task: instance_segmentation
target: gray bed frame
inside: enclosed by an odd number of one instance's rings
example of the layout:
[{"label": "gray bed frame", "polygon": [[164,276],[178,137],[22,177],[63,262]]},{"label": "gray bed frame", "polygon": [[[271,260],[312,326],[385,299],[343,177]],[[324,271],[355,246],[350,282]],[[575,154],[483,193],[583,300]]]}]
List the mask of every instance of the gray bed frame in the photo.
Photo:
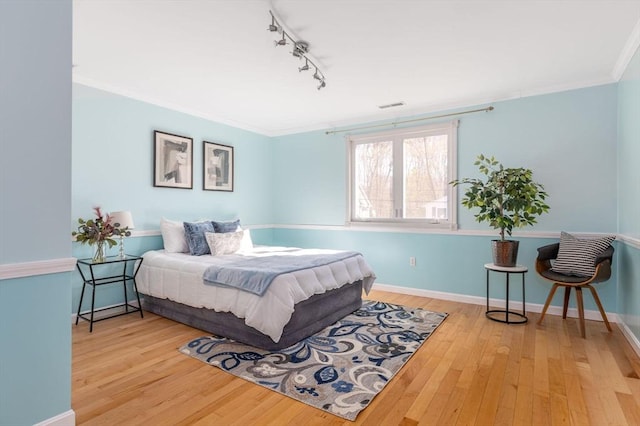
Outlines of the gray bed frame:
[{"label": "gray bed frame", "polygon": [[295,305],[295,310],[290,320],[285,327],[281,338],[277,344],[269,337],[255,329],[246,325],[243,320],[228,312],[217,312],[213,310],[204,308],[196,308],[168,300],[143,295],[143,308],[148,311],[219,336],[223,336],[252,346],[268,350],[279,350],[290,346],[314,334],[356,310],[362,306],[362,282],[361,280],[321,294],[317,294]]}]

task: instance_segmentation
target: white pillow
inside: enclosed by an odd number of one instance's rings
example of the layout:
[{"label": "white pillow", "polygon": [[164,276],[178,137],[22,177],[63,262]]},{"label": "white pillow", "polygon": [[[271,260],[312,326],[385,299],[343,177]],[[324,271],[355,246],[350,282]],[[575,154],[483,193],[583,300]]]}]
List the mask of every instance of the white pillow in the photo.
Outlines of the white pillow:
[{"label": "white pillow", "polygon": [[172,221],[161,217],[160,224],[161,232],[163,240],[164,248],[168,253],[188,253],[189,249],[186,238],[183,222],[179,221]]},{"label": "white pillow", "polygon": [[235,232],[243,232],[243,236],[240,249],[239,251],[246,252],[244,251],[249,251],[253,250],[254,246],[251,238],[250,231],[249,229],[245,229],[243,230],[239,227],[237,231]]},{"label": "white pillow", "polygon": [[239,231],[237,232],[219,233],[205,232],[205,237],[209,246],[211,253],[213,256],[237,253],[241,248],[244,236],[244,231]]}]

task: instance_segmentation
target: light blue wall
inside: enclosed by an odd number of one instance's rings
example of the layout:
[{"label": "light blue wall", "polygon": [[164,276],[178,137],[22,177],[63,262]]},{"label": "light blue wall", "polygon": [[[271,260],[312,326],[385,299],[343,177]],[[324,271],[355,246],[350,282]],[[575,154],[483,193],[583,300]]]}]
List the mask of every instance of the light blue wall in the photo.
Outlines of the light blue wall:
[{"label": "light blue wall", "polygon": [[[162,215],[175,219],[210,217],[221,219],[239,217],[247,224],[343,224],[345,211],[346,148],[342,136],[328,137],[319,132],[272,139],[78,85],[73,88],[73,164],[71,160],[71,0],[43,1],[5,0],[0,1],[0,136],[5,155],[0,157],[0,266],[20,262],[66,258],[72,254],[68,234],[78,216],[87,217],[93,205],[99,204],[108,210],[132,209],[138,229],[153,230]],[[615,232],[615,177],[616,94],[619,100],[619,230],[638,239],[638,166],[638,102],[637,73],[629,71],[618,87],[606,86],[499,103],[493,113],[464,117],[460,130],[459,175],[471,174],[472,158],[479,152],[496,155],[505,163],[515,162],[534,169],[551,194],[551,212],[535,230]],[[71,390],[70,273],[0,280],[0,424],[32,424],[69,410]],[[286,229],[255,231],[257,242],[360,249],[370,258],[383,283],[483,296],[484,276],[481,264],[487,261],[484,251],[490,237]],[[194,137],[194,189],[190,191],[151,187],[152,130],[157,129]],[[236,147],[236,193],[201,192],[201,139],[222,142]],[[638,317],[640,269],[639,249],[618,243],[619,289],[622,312],[634,328]],[[530,267],[536,248],[549,240],[523,237],[521,252]],[[130,239],[127,244],[137,253],[160,245],[159,236]],[[599,288],[607,310],[615,310],[615,287],[608,283]],[[528,285],[528,300],[539,301],[546,291],[542,282]],[[486,229],[473,221],[470,212],[460,211],[462,229]],[[73,246],[73,256],[89,256],[87,247]],[[408,255],[417,256],[417,268],[408,268]],[[631,69],[637,69],[637,52]]]},{"label": "light blue wall", "polygon": [[[16,263],[63,260],[71,256],[69,230],[71,198],[71,69],[72,0],[44,1],[2,0],[0,5],[0,142],[3,150],[0,160],[0,267],[11,269]],[[0,280],[0,425],[30,425],[66,412],[71,409],[71,341],[69,312],[71,299],[69,272]]]},{"label": "light blue wall", "polygon": [[69,312],[71,299],[70,273],[63,273],[0,281],[0,336],[1,342],[0,365],[0,425],[30,425],[61,414],[71,409],[71,341]]},{"label": "light blue wall", "polygon": [[[477,172],[473,163],[478,154],[494,155],[507,166],[532,168],[536,180],[544,184],[549,194],[550,214],[541,216],[536,231],[616,232],[616,157],[615,153],[616,117],[616,85],[607,85],[597,87],[495,103],[493,112],[461,116],[458,134],[458,176],[474,176]],[[276,224],[299,224],[344,225],[346,216],[346,198],[347,150],[344,134],[327,135],[323,132],[311,132],[274,138],[274,158],[281,166],[275,168],[273,186],[279,190],[274,193],[274,219]],[[476,224],[471,211],[462,208],[459,212],[460,229],[488,229],[486,224]]]},{"label": "light blue wall", "polygon": [[[276,241],[281,244],[308,247],[334,248],[361,251],[377,275],[377,282],[416,289],[433,290],[461,294],[480,296],[485,294],[483,264],[490,261],[490,251],[485,249],[489,246],[489,237],[430,234],[325,230],[276,229],[274,233]],[[416,257],[416,267],[410,267],[408,261],[411,256]]]},{"label": "light blue wall", "polygon": [[[203,218],[231,219],[239,217],[245,225],[268,223],[271,218],[272,201],[270,196],[271,186],[268,178],[272,169],[271,152],[268,137],[85,86],[73,84],[73,198],[72,202],[73,226],[77,217],[91,217],[93,205],[101,205],[105,211],[131,210],[137,230],[158,230],[161,216],[171,219],[192,220]],[[158,130],[193,138],[193,190],[153,187],[153,130]],[[234,146],[235,160],[235,183],[233,192],[202,191],[203,140]]]},{"label": "light blue wall", "polygon": [[[352,250],[361,251],[377,275],[377,283],[399,286],[412,289],[443,292],[484,298],[486,294],[486,277],[483,265],[491,262],[490,241],[496,237],[461,235],[377,232],[325,229],[292,229],[280,228],[274,230],[274,245],[284,245]],[[526,303],[544,303],[551,284],[536,277],[534,263],[538,247],[558,241],[552,238],[520,238],[518,262],[528,267],[530,272],[526,275]],[[616,312],[616,276],[615,271],[610,281],[598,285],[598,291],[605,309],[610,312]],[[492,276],[491,298],[504,298],[504,276]],[[522,300],[519,286],[513,286],[511,296],[515,300]],[[597,309],[591,298],[585,298],[585,308]],[[416,257],[416,267],[409,266],[409,257]]]},{"label": "light blue wall", "polygon": [[[533,169],[535,180],[544,184],[549,196],[548,203],[551,207],[549,214],[541,216],[536,226],[525,230],[541,231],[616,232],[616,157],[615,153],[616,117],[616,85],[601,86],[546,95],[529,97],[495,104],[496,110],[485,116],[474,116],[472,121],[462,117],[459,135],[458,176],[469,176],[474,170],[473,162],[478,152],[494,155],[506,165],[522,166]],[[461,229],[487,229],[486,225],[474,222],[471,212],[462,208],[459,215]]]},{"label": "light blue wall", "polygon": [[[247,224],[295,225],[294,229],[257,230],[258,242],[268,244],[349,248],[364,252],[379,276],[378,282],[405,287],[479,296],[485,295],[483,264],[490,261],[489,241],[495,236],[486,225],[476,223],[471,211],[459,209],[460,230],[487,231],[485,236],[470,236],[463,233],[444,234],[360,232],[340,228],[329,230],[300,229],[297,225],[344,226],[346,213],[347,148],[344,135],[327,135],[322,131],[267,138],[83,86],[74,85],[74,215],[88,215],[92,204],[100,204],[108,210],[130,209],[143,229],[156,229],[161,215],[176,219],[208,217],[239,217]],[[549,194],[550,214],[541,217],[537,226],[528,230],[553,234],[563,230],[578,232],[616,232],[616,84],[495,103],[494,112],[465,115],[460,118],[458,171],[460,176],[475,175],[474,158],[479,153],[494,155],[507,165],[528,167],[534,170],[536,180],[544,184]],[[151,137],[154,128],[195,138],[194,190],[152,188]],[[202,138],[236,146],[236,194],[201,192],[201,151],[198,147]],[[532,269],[537,247],[552,241],[544,238],[526,238],[526,231],[522,236],[520,261]],[[550,286],[530,272],[528,302],[543,303]],[[616,309],[615,278],[600,287],[603,303],[610,312]],[[161,239],[135,242],[135,237],[126,245],[139,252],[160,246]],[[102,289],[101,305],[116,303],[121,295],[117,289]],[[113,152],[110,162],[96,164],[90,160],[99,150]],[[74,281],[74,311],[79,296],[80,284],[77,277]],[[90,256],[87,248],[74,247],[74,256]],[[414,269],[407,264],[410,256],[418,258]],[[112,168],[121,157],[117,174]]]},{"label": "light blue wall", "polygon": [[345,224],[346,198],[346,163],[347,153],[345,141],[342,136],[328,136],[319,131],[275,138],[272,142],[273,156],[276,165],[272,172],[273,192],[274,211],[273,224],[302,224],[341,225]]},{"label": "light blue wall", "polygon": [[[273,169],[270,142],[268,137],[82,85],[73,84],[73,183],[72,218],[67,236],[77,225],[77,217],[91,218],[93,206],[101,206],[105,212],[123,210],[131,210],[136,231],[159,231],[160,218],[189,221],[207,218],[221,220],[240,218],[243,225],[269,224],[272,220],[272,205],[270,176]],[[153,130],[158,130],[193,138],[193,190],[153,187]],[[203,140],[234,146],[234,192],[203,191]],[[128,238],[125,244],[127,253],[140,254],[147,250],[163,248],[160,236]],[[101,307],[121,303],[122,292],[118,285],[100,286],[96,291],[96,306]],[[82,284],[79,274],[74,271],[72,310],[77,311]],[[73,243],[73,256],[80,258],[93,256],[90,246]],[[251,233],[257,243],[269,244],[270,231],[258,229]],[[117,254],[117,248],[111,248],[108,254]],[[86,299],[82,310],[88,309],[90,305]]]},{"label": "light blue wall", "polygon": [[618,85],[618,109],[619,113],[618,126],[618,176],[620,193],[618,198],[619,226],[620,232],[640,240],[640,169],[637,164],[640,157],[640,50],[637,50]]},{"label": "light blue wall", "polygon": [[618,203],[619,232],[629,239],[630,243],[621,245],[618,255],[619,280],[618,285],[619,312],[624,322],[632,331],[636,338],[640,341],[640,169],[637,164],[640,157],[640,50],[635,53],[622,78],[618,85],[618,165],[619,194]]},{"label": "light blue wall", "polygon": [[[64,257],[70,255],[68,228],[60,225],[69,222],[70,188],[70,161],[71,151],[70,138],[70,70],[71,56],[70,1],[51,2],[10,0],[0,2],[2,8],[0,81],[1,85],[0,119],[3,153],[0,157],[0,184],[2,188],[2,202],[0,206],[0,263],[6,263]],[[41,244],[43,235],[47,238],[47,244]]]},{"label": "light blue wall", "polygon": [[[526,238],[526,231],[557,233],[561,231],[616,233],[616,117],[617,101],[616,84],[494,103],[494,112],[461,116],[458,138],[458,176],[476,175],[474,160],[478,153],[494,155],[507,166],[523,166],[533,169],[535,179],[544,184],[549,196],[550,214],[540,217],[539,224],[522,232],[519,262],[530,268],[527,302],[543,303],[550,287],[533,273],[536,248],[555,240],[539,238]],[[319,230],[299,228],[274,230],[274,244],[347,248],[362,251],[378,275],[378,282],[412,288],[479,296],[485,296],[484,263],[490,262],[490,240],[495,237],[486,224],[476,223],[470,210],[459,208],[460,230],[488,231],[487,236],[468,236],[462,232],[449,234],[368,232],[335,229]],[[344,225],[346,217],[346,197],[347,149],[344,135],[327,135],[323,132],[311,132],[274,138],[274,157],[282,166],[276,168],[274,179],[275,195],[275,223],[283,225]],[[611,281],[598,287],[606,310],[616,312],[615,274]],[[417,267],[409,267],[409,256],[416,257]],[[587,308],[596,309],[590,300],[586,300]]]},{"label": "light blue wall", "polygon": [[634,335],[636,339],[640,341],[640,249],[637,245],[619,244],[616,256],[618,263],[618,284],[617,291],[619,316]]}]

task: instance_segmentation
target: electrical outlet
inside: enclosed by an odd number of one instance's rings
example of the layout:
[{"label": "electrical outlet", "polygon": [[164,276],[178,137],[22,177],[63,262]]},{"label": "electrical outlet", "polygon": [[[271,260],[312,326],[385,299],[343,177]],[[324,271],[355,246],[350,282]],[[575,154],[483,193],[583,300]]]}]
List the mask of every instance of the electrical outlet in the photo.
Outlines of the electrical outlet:
[{"label": "electrical outlet", "polygon": [[410,266],[415,267],[416,265],[416,259],[415,257],[411,257],[410,256],[409,261]]}]

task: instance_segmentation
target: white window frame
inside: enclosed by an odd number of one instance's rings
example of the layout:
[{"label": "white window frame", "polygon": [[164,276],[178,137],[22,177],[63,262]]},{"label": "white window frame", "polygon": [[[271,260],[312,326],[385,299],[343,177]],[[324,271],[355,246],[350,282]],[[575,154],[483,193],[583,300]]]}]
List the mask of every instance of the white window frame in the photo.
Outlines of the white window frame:
[{"label": "white window frame", "polygon": [[[355,182],[354,173],[355,149],[358,144],[380,141],[394,140],[394,163],[403,162],[401,149],[396,148],[400,145],[396,141],[414,137],[448,134],[447,169],[447,182],[457,179],[457,129],[459,125],[459,119],[420,127],[393,129],[395,130],[366,134],[350,135],[346,136],[347,144],[348,169],[347,174],[347,225],[359,225],[445,229],[457,230],[457,190],[452,185],[448,185],[447,208],[450,213],[447,220],[429,219],[408,219],[400,217],[392,218],[354,218],[355,210]],[[398,179],[402,180],[403,176],[394,175],[394,181]],[[393,185],[398,188],[397,184]]]}]

